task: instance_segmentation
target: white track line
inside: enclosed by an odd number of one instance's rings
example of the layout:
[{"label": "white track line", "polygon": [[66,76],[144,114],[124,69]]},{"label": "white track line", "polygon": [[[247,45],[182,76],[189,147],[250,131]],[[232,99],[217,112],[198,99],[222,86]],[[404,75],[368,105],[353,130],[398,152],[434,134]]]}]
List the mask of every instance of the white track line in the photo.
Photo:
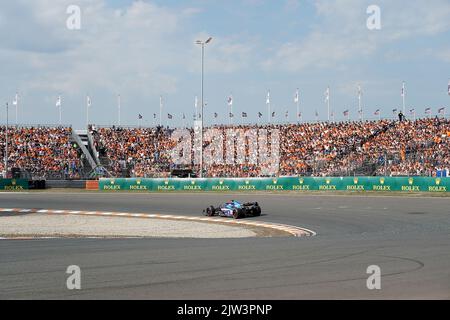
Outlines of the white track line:
[{"label": "white track line", "polygon": [[224,223],[255,227],[259,227],[286,232],[296,237],[309,236],[315,236],[316,232],[305,228],[294,226],[258,221],[251,221],[219,219],[211,217],[198,217],[174,215],[158,214],[148,214],[116,212],[80,211],[59,210],[41,209],[27,209],[5,208],[0,208],[0,212],[21,213],[25,212],[34,213],[61,214],[68,214],[92,216],[102,216],[125,217],[134,217],[154,219],[182,220],[191,221],[219,223]]}]

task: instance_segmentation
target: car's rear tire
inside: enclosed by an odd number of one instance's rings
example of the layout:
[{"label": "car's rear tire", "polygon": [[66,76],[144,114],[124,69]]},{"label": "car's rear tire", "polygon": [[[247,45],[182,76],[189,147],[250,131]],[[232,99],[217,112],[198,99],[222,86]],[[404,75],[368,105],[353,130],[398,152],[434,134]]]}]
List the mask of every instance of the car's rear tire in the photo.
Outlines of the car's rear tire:
[{"label": "car's rear tire", "polygon": [[253,211],[255,213],[252,215],[256,216],[260,216],[261,214],[261,208],[258,206],[256,206]]},{"label": "car's rear tire", "polygon": [[206,216],[209,216],[210,217],[215,215],[215,210],[213,206],[211,206],[207,208],[206,211]]},{"label": "car's rear tire", "polygon": [[234,209],[233,212],[233,217],[234,219],[238,219],[242,218],[242,210],[236,209]]}]

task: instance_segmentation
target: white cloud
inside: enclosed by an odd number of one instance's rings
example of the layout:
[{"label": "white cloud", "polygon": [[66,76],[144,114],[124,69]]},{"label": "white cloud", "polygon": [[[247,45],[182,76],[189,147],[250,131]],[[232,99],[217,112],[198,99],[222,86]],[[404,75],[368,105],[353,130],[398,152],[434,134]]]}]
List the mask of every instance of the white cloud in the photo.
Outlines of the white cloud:
[{"label": "white cloud", "polygon": [[274,58],[266,60],[263,65],[266,69],[277,68],[281,68],[287,71],[296,72],[309,67],[318,68],[335,67],[339,63],[352,58],[357,55],[363,55],[372,53],[375,49],[374,44],[361,39],[352,39],[344,37],[338,37],[335,35],[317,32],[308,36],[306,40],[299,42],[293,42],[284,44],[277,50]]},{"label": "white cloud", "polygon": [[[231,36],[229,37],[214,37],[211,43],[205,47],[205,64],[208,69],[208,72],[223,73],[231,73],[248,68],[254,64],[255,51],[258,45],[255,40],[249,39],[242,39],[237,36]],[[200,46],[191,48],[189,56],[190,63],[189,70],[192,72],[197,73],[200,67]],[[210,36],[205,33],[201,33],[192,38],[191,42],[193,43],[198,39],[206,39]]]},{"label": "white cloud", "polygon": [[[199,72],[199,52],[191,35],[186,35],[183,24],[202,10],[192,7],[176,9],[169,9],[150,2],[137,1],[122,10],[107,7],[104,0],[82,0],[78,2],[82,12],[81,21],[81,31],[72,31],[65,28],[67,16],[66,9],[71,1],[65,0],[56,5],[50,0],[36,0],[31,5],[24,0],[19,2],[8,6],[9,11],[21,12],[24,17],[21,37],[17,37],[4,33],[0,38],[6,38],[5,45],[0,50],[0,59],[13,64],[25,64],[32,76],[22,82],[23,87],[60,92],[70,94],[99,89],[115,92],[123,88],[130,94],[151,95],[176,92],[180,74],[184,71]],[[233,36],[215,38],[207,50],[209,72],[230,73],[246,68],[251,62],[253,43],[246,43]],[[22,51],[20,60],[12,58],[11,52],[16,53]],[[14,14],[6,24],[13,24],[12,19],[18,19]],[[172,73],[168,70],[179,70]],[[197,36],[204,37],[204,33]]]},{"label": "white cloud", "polygon": [[369,31],[366,27],[366,20],[368,16],[366,12],[367,6],[372,2],[356,0],[318,0],[314,2],[320,23],[313,26],[312,32],[308,33],[303,39],[282,44],[277,48],[273,48],[274,54],[263,62],[263,67],[268,70],[275,68],[281,68],[286,71],[296,72],[309,68],[327,68],[334,67],[342,69],[342,65],[359,58],[370,57],[376,54],[380,58],[380,51],[393,45],[397,41],[409,39],[415,37],[435,35],[450,30],[450,3],[446,0],[431,0],[426,2],[419,0],[408,1],[406,6],[404,1],[389,1],[381,0],[377,2],[381,9],[382,29],[378,31]]},{"label": "white cloud", "polygon": [[445,48],[435,53],[435,56],[439,59],[447,63],[450,63],[450,48]]}]

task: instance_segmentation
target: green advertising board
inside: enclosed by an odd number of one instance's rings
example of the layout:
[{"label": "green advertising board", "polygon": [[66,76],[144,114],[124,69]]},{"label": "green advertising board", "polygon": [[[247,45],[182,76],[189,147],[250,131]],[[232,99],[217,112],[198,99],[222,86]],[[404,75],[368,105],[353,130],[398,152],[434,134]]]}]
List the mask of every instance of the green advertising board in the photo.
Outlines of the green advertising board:
[{"label": "green advertising board", "polygon": [[0,179],[0,190],[7,191],[17,191],[26,190],[29,188],[28,185],[28,180],[24,179]]},{"label": "green advertising board", "polygon": [[100,190],[130,191],[153,192],[165,192],[184,191],[188,192],[201,191],[379,191],[426,192],[450,192],[450,178],[414,177],[278,177],[276,178],[186,178],[165,178],[157,179],[135,178],[124,179],[120,178],[114,179],[100,179],[99,186]]}]

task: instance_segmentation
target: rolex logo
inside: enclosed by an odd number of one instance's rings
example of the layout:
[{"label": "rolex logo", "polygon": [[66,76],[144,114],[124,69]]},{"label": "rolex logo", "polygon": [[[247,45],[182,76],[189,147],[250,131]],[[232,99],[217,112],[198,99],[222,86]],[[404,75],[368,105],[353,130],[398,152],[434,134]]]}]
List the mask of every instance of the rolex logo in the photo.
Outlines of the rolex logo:
[{"label": "rolex logo", "polygon": [[195,185],[195,181],[193,179],[191,182],[192,185]]},{"label": "rolex logo", "polygon": [[141,184],[141,180],[137,180],[136,182],[138,186],[139,185]]},{"label": "rolex logo", "polygon": [[115,183],[114,179],[113,181],[112,179],[110,182],[111,185],[114,185]]},{"label": "rolex logo", "polygon": [[224,181],[225,180],[220,180],[219,183],[221,185],[223,185]]},{"label": "rolex logo", "polygon": [[326,179],[326,184],[330,184],[331,180],[330,179]]},{"label": "rolex logo", "polygon": [[354,184],[357,184],[358,182],[358,178],[354,178],[353,180]]},{"label": "rolex logo", "polygon": [[412,185],[414,181],[414,179],[413,178],[409,178],[408,181],[409,184]]},{"label": "rolex logo", "polygon": [[277,184],[277,179],[273,179],[273,184]]},{"label": "rolex logo", "polygon": [[380,178],[380,184],[382,184],[382,186],[385,182],[385,178]]},{"label": "rolex logo", "polygon": [[16,181],[14,178],[11,182],[14,187],[16,185]]},{"label": "rolex logo", "polygon": [[170,181],[166,180],[164,181],[165,185],[168,185],[170,183],[168,182]]},{"label": "rolex logo", "polygon": [[300,178],[299,181],[300,184],[303,184],[304,183],[304,179]]},{"label": "rolex logo", "polygon": [[249,180],[245,180],[245,184],[249,185],[247,184],[249,184]]},{"label": "rolex logo", "polygon": [[436,185],[440,185],[441,181],[440,177],[439,179],[438,177],[435,181]]}]

